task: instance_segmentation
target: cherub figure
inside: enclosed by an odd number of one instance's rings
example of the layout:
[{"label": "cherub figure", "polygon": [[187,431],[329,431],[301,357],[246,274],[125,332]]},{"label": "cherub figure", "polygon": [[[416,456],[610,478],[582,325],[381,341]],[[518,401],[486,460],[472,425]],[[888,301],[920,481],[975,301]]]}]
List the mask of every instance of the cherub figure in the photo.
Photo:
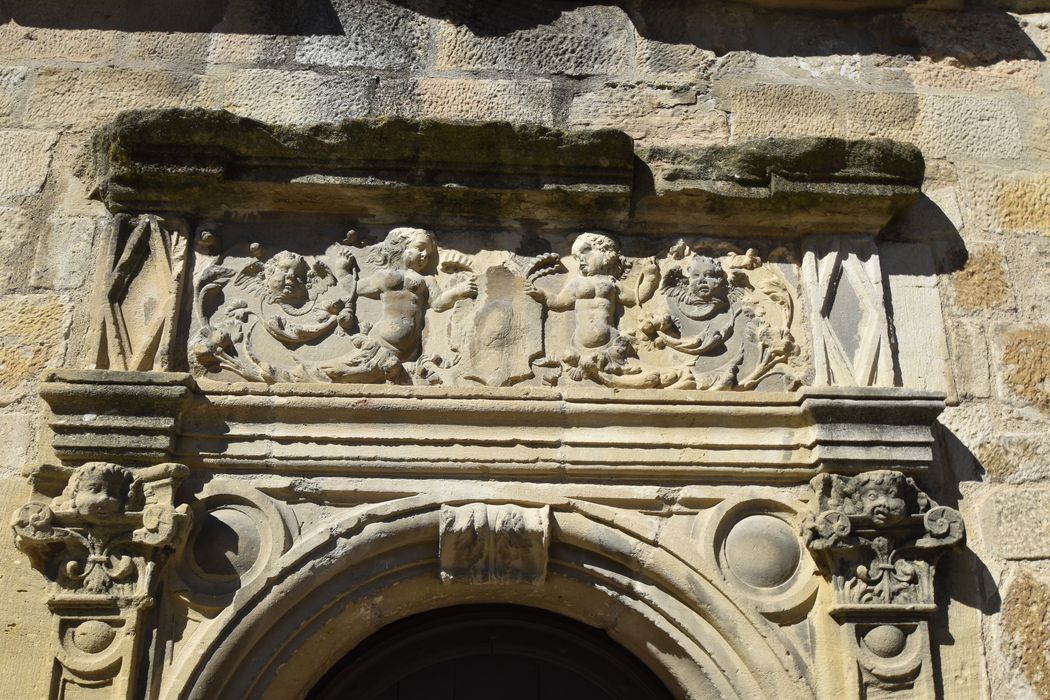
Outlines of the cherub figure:
[{"label": "cherub figure", "polygon": [[[889,470],[876,470],[853,477],[842,489],[843,509],[847,515],[856,516],[868,519],[877,527],[891,527],[900,523],[908,514],[908,505],[906,498],[910,491],[918,492],[913,483],[901,473]],[[925,503],[920,503],[919,510],[925,510]]]},{"label": "cherub figure", "polygon": [[133,479],[130,471],[117,465],[103,462],[89,462],[78,468],[70,478],[62,494],[53,500],[51,507],[56,512],[75,512],[88,522],[94,524],[102,524],[127,510]]},{"label": "cherub figure", "polygon": [[627,265],[613,238],[600,233],[586,232],[579,235],[570,250],[579,267],[579,276],[571,278],[557,294],[550,294],[530,281],[526,281],[525,292],[552,311],[575,311],[575,325],[571,340],[572,348],[560,360],[569,367],[568,376],[577,381],[587,377],[601,381],[609,375],[638,374],[643,370],[626,362],[635,352],[629,337],[618,331],[617,323],[622,307],[637,306],[652,297],[658,281],[655,262],[649,260],[640,272],[637,283],[633,288],[623,280]]},{"label": "cherub figure", "polygon": [[362,333],[350,338],[355,349],[339,358],[325,362],[300,365],[296,378],[315,378],[322,375],[332,381],[347,382],[371,382],[403,379],[404,364],[419,358],[425,314],[428,308],[439,312],[450,309],[457,300],[476,297],[477,284],[472,279],[442,290],[430,272],[437,260],[436,242],[432,233],[419,228],[402,227],[391,230],[384,241],[373,248],[366,260],[377,267],[375,271],[358,282],[357,293],[361,296],[381,301],[380,319],[369,327],[362,325]]},{"label": "cherub figure", "polygon": [[331,333],[337,328],[348,330],[354,322],[353,305],[355,262],[349,252],[341,257],[341,266],[347,279],[342,286],[329,266],[320,261],[311,266],[303,256],[289,251],[281,251],[262,264],[253,263],[240,272],[234,280],[234,285],[253,290],[258,301],[256,312],[267,332],[282,343],[294,347]]},{"label": "cherub figure", "polygon": [[457,300],[477,297],[477,284],[471,279],[445,290],[440,289],[435,279],[429,273],[437,258],[436,242],[432,233],[424,229],[403,227],[391,230],[385,240],[372,251],[367,259],[378,267],[375,273],[359,281],[358,292],[361,296],[378,299],[383,303],[380,319],[368,330],[368,335],[393,351],[402,362],[415,359],[419,353],[425,314],[428,308],[439,312],[449,310]]}]

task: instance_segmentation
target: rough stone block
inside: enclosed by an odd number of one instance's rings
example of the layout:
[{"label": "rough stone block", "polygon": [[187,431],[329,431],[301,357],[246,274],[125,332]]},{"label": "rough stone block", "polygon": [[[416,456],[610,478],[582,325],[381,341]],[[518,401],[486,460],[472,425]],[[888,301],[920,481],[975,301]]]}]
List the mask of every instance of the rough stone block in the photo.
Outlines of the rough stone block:
[{"label": "rough stone block", "polygon": [[977,446],[976,455],[989,480],[997,482],[1026,482],[1046,480],[1050,475],[1050,444],[1044,435],[1030,434],[1032,435],[997,435]]},{"label": "rough stone block", "polygon": [[211,43],[208,54],[208,63],[213,64],[231,64],[249,66],[271,66],[283,64],[288,61],[298,39],[296,37],[284,36],[223,33],[211,35]]},{"label": "rough stone block", "polygon": [[[33,569],[28,558],[15,548],[13,536],[0,536],[0,615],[5,622],[0,627],[0,648],[19,657],[18,671],[0,675],[0,698],[34,698],[47,697],[51,670],[50,663],[44,662],[43,650],[50,649],[53,621],[43,604],[45,578]],[[31,492],[28,483],[22,477],[11,476],[0,480],[0,513],[6,521],[14,511],[28,500]]]},{"label": "rough stone block", "polygon": [[979,94],[1009,90],[1017,90],[1030,97],[1040,96],[1045,92],[1038,83],[1041,62],[1031,59],[1009,60],[998,61],[990,65],[966,65],[954,61],[938,60],[925,57],[919,60],[905,65],[905,71],[917,88],[974,93]]},{"label": "rough stone block", "polygon": [[50,235],[40,241],[31,278],[31,286],[63,290],[81,289],[88,280],[92,258],[91,253],[95,232],[95,220],[84,217],[57,217],[52,219]]},{"label": "rough stone block", "polygon": [[339,9],[340,21],[346,34],[309,36],[302,39],[295,53],[295,60],[300,63],[336,67],[359,67],[382,70],[400,70],[418,68],[426,57],[430,37],[428,21],[418,13],[380,0],[357,0],[342,3]]},{"label": "rough stone block", "polygon": [[30,240],[32,230],[30,222],[21,209],[13,207],[2,207],[0,211],[0,259],[3,263],[0,267],[0,291],[10,290],[22,283],[25,268],[28,266],[27,253],[32,247]]},{"label": "rough stone block", "polygon": [[10,115],[23,96],[28,70],[24,67],[12,66],[0,68],[0,116]]},{"label": "rough stone block", "polygon": [[477,35],[469,26],[444,24],[439,29],[436,66],[440,69],[493,70],[542,74],[591,75],[612,75],[624,73],[631,68],[633,30],[625,13],[620,8],[589,5],[565,12],[551,21],[508,33]]},{"label": "rough stone block", "polygon": [[549,125],[553,122],[553,93],[550,81],[483,80],[430,78],[419,80],[394,80],[381,83],[377,89],[373,114],[443,119],[492,120]]},{"label": "rough stone block", "polygon": [[1050,585],[1045,576],[1038,576],[1023,570],[1007,585],[1002,607],[1002,651],[1015,663],[1015,669],[1011,669],[1013,676],[1019,670],[1030,684],[1033,697],[1044,698],[1050,697],[1050,631]]},{"label": "rough stone block", "polygon": [[237,114],[281,124],[298,124],[321,121],[332,121],[363,116],[368,112],[372,79],[363,76],[322,74],[309,71],[287,71],[264,69],[246,69],[232,74],[226,81],[223,108]]},{"label": "rough stone block", "polygon": [[955,303],[962,308],[971,310],[986,309],[1011,305],[1012,297],[1004,258],[997,247],[993,245],[972,245],[964,267],[951,275]]},{"label": "rough stone block", "polygon": [[211,42],[211,35],[206,33],[135,32],[128,34],[124,50],[127,62],[154,64],[158,67],[184,66],[192,68],[201,66],[207,61]]},{"label": "rough stone block", "polygon": [[844,136],[844,120],[841,115],[837,97],[830,93],[803,86],[793,85],[761,85],[755,87],[736,90],[731,94],[732,112],[731,123],[732,139],[739,140],[772,136]]},{"label": "rough stone block", "polygon": [[82,28],[74,29],[58,29],[45,26],[22,26],[12,21],[0,26],[0,58],[9,59],[54,60],[81,62],[90,62],[111,59],[115,56],[120,34],[116,31]]},{"label": "rough stone block", "polygon": [[1034,319],[1050,319],[1050,281],[1050,236],[1005,236],[1002,244],[1008,264],[1008,269],[1018,311],[1024,317]]},{"label": "rough stone block", "polygon": [[570,105],[569,122],[572,127],[593,128],[615,128],[625,131],[637,140],[658,145],[682,144],[723,144],[729,139],[728,116],[708,102],[699,102],[695,88],[688,87],[657,89],[639,85],[627,84],[609,86],[577,96]]},{"label": "rough stone block", "polygon": [[1037,232],[1045,236],[1050,236],[1050,175],[1022,175],[999,182],[995,193],[995,211],[998,224],[1004,229],[1012,231],[1030,231]]},{"label": "rough stone block", "polygon": [[849,138],[888,138],[904,141],[914,141],[913,133],[919,110],[918,98],[915,94],[905,93],[850,92],[847,102],[847,134]]},{"label": "rough stone block", "polygon": [[34,377],[47,365],[60,363],[65,346],[66,309],[56,296],[49,294],[13,295],[0,297],[0,400],[12,398],[11,394],[25,381]]},{"label": "rough stone block", "polygon": [[917,127],[918,143],[928,157],[962,156],[980,160],[1019,158],[1023,151],[1020,128],[1016,112],[1009,102],[1003,98],[937,95],[925,95],[920,98],[920,113]]},{"label": "rough stone block", "polygon": [[1003,330],[999,339],[1003,368],[1003,379],[1009,391],[1026,403],[1034,406],[1044,412],[1050,414],[1050,326],[1036,326],[1031,328],[1017,327],[1008,327]]},{"label": "rough stone block", "polygon": [[22,130],[0,130],[0,158],[5,165],[0,170],[0,197],[16,198],[23,197],[38,193],[44,185],[52,159],[52,152],[58,138],[57,133],[50,131]]},{"label": "rough stone block", "polygon": [[955,388],[960,398],[988,398],[991,393],[990,375],[986,334],[981,324],[954,319],[950,325],[950,352]]},{"label": "rough stone block", "polygon": [[12,413],[10,414],[0,414],[0,472],[6,476],[18,476],[29,459],[29,448],[33,438],[31,416],[27,413]]},{"label": "rough stone block", "polygon": [[49,68],[40,71],[30,96],[26,114],[26,121],[34,124],[88,126],[102,122],[124,110],[169,107],[207,102],[206,83],[198,76],[166,71],[105,69],[79,70]]},{"label": "rough stone block", "polygon": [[1050,486],[1029,484],[1024,486],[1001,486],[995,489],[981,505],[981,522],[984,539],[1000,557],[1013,560],[1028,559],[1050,559]]}]

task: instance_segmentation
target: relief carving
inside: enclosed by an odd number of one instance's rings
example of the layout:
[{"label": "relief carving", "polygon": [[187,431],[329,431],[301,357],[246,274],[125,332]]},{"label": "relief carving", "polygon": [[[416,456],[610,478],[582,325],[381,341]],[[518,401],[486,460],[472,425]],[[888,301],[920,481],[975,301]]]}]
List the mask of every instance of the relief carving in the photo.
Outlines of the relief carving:
[{"label": "relief carving", "polygon": [[938,505],[919,489],[911,478],[893,470],[878,470],[854,476],[820,475],[811,482],[817,494],[818,512],[808,518],[804,526],[807,547],[831,574],[837,602],[840,606],[869,605],[894,606],[930,606],[934,604],[933,578],[936,559],[948,549],[961,544],[965,537],[964,525],[959,511]]},{"label": "relief carving", "polygon": [[549,506],[538,508],[527,508],[511,504],[497,505],[475,503],[463,506],[442,506],[439,518],[439,554],[442,581],[446,583],[520,583],[541,584],[546,576],[550,538]]},{"label": "relief carving", "polygon": [[62,493],[49,502],[31,501],[15,512],[11,521],[17,545],[52,583],[48,603],[55,618],[56,635],[51,697],[135,698],[136,677],[145,611],[153,605],[152,593],[158,567],[184,540],[191,521],[187,506],[174,507],[174,492],[189,470],[182,464],[163,464],[133,471],[111,463],[90,462],[72,471]]},{"label": "relief carving", "polygon": [[804,358],[797,342],[794,293],[780,271],[751,252],[714,257],[680,242],[667,248],[647,240],[640,245],[658,254],[627,257],[612,236],[596,232],[579,233],[565,259],[556,252],[511,253],[506,250],[481,250],[470,254],[439,248],[433,232],[402,226],[391,230],[381,242],[366,246],[353,236],[312,254],[287,250],[269,251],[259,244],[213,257],[195,278],[195,335],[191,354],[199,374],[230,374],[249,381],[432,384],[507,386],[519,384],[575,385],[585,384],[624,388],[748,389],[796,389]]}]

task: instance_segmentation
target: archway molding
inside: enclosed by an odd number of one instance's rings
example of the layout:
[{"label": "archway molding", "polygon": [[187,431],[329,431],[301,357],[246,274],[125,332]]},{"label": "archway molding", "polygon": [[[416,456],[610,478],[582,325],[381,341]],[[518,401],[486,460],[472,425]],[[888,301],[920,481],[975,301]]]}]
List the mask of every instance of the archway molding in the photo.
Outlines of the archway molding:
[{"label": "archway molding", "polygon": [[429,610],[476,603],[502,603],[541,608],[602,629],[652,670],[676,697],[806,697],[815,694],[798,654],[773,629],[746,613],[711,579],[659,544],[657,535],[641,517],[618,512],[615,521],[603,517],[603,508],[567,501],[551,505],[551,542],[547,574],[542,583],[442,584],[438,556],[439,512],[444,502],[426,495],[360,508],[300,539],[268,570],[244,585],[228,608],[202,628],[165,678],[166,695],[183,698],[232,697],[301,698],[331,666],[373,633],[395,621]]}]

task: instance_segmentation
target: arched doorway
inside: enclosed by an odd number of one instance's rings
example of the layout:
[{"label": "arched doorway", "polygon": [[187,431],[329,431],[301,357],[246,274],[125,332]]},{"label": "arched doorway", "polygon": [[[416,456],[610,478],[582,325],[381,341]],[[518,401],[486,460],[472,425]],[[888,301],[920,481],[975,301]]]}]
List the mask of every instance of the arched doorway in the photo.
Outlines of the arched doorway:
[{"label": "arched doorway", "polygon": [[317,684],[307,696],[311,700],[479,700],[498,697],[502,700],[545,700],[568,697],[578,700],[670,700],[671,695],[646,666],[598,629],[552,613],[533,608],[505,605],[468,605],[441,609],[405,618],[378,631],[339,661]]}]

